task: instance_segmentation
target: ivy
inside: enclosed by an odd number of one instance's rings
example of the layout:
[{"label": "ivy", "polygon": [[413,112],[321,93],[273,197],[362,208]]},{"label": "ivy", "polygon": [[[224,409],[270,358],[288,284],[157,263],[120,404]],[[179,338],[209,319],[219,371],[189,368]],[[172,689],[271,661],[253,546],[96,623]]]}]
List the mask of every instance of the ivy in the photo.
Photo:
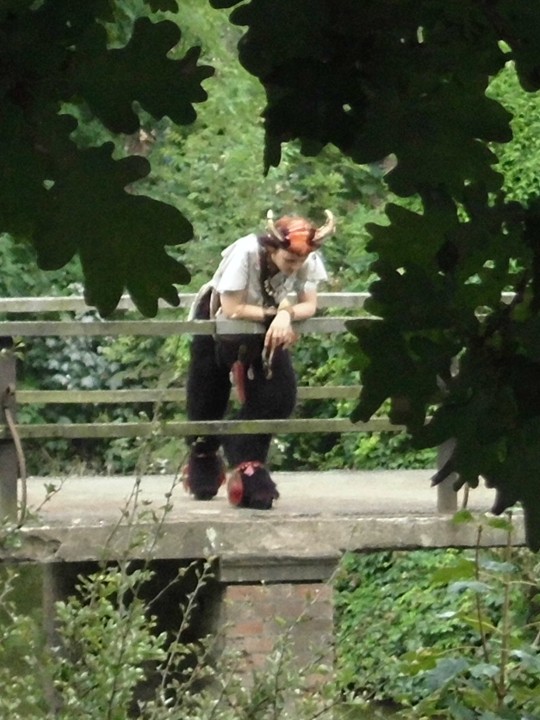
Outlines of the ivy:
[{"label": "ivy", "polygon": [[[484,718],[482,711],[490,708],[493,720],[536,717],[538,708],[536,685],[540,667],[536,645],[538,632],[537,597],[538,566],[535,556],[525,549],[513,547],[510,541],[505,549],[388,551],[365,554],[346,554],[336,581],[336,606],[338,641],[338,672],[340,680],[353,696],[395,707],[399,718]],[[512,525],[507,517],[503,524],[497,519],[497,526],[510,537]],[[475,519],[471,516],[461,520],[469,523]]]}]

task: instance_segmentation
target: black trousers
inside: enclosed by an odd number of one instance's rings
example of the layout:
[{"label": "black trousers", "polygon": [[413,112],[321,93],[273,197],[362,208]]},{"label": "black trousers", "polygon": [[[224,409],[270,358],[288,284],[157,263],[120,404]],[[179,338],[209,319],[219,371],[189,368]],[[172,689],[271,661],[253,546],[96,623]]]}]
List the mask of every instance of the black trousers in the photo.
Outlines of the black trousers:
[{"label": "black trousers", "polygon": [[[284,419],[291,415],[296,404],[297,382],[289,351],[279,347],[274,353],[271,377],[267,377],[262,361],[263,336],[240,336],[236,339],[218,340],[211,336],[193,336],[187,384],[187,414],[189,420],[215,420],[223,418],[227,410],[231,390],[230,371],[233,363],[240,358],[250,370],[245,379],[245,401],[233,419],[245,420],[258,419]],[[222,444],[229,465],[234,466],[249,460],[266,462],[272,435],[268,434],[245,435],[207,436],[190,436],[185,439],[194,451],[202,454],[216,452]],[[203,302],[194,315],[201,320],[208,316],[208,308]]]}]

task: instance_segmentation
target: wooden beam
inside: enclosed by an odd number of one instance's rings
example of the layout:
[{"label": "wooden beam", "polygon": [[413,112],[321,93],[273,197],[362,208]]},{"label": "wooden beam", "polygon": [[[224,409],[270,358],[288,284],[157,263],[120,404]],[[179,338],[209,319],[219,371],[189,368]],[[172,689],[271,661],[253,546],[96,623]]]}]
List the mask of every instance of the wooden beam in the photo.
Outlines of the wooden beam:
[{"label": "wooden beam", "polygon": [[[166,337],[180,335],[238,334],[264,334],[264,326],[252,322],[231,320],[227,321],[196,320],[192,321],[172,320],[130,320],[92,321],[86,322],[68,320],[64,321],[0,321],[0,336],[17,337],[57,337],[74,336],[97,337],[138,336],[157,336]],[[346,332],[346,322],[353,320],[365,324],[373,322],[374,318],[320,317],[296,323],[296,327],[301,334],[329,334]]]},{"label": "wooden beam", "polygon": [[[313,419],[257,420],[235,421],[231,420],[201,421],[173,421],[158,423],[147,422],[119,423],[69,423],[18,425],[17,429],[21,438],[26,439],[51,438],[84,439],[135,437],[145,437],[153,435],[168,437],[181,437],[189,435],[212,435],[253,434],[266,433],[271,434],[324,433],[401,432],[405,430],[404,426],[392,425],[387,418],[377,418],[365,423],[352,423],[348,418],[317,418]],[[9,437],[6,426],[0,426],[0,440]]]},{"label": "wooden beam", "polygon": [[[88,312],[96,309],[88,305],[82,296],[62,296],[60,297],[36,297],[0,298],[0,313],[38,313],[53,312]],[[318,304],[320,308],[361,308],[369,296],[367,292],[355,293],[348,292],[340,293],[324,293],[318,293]],[[159,300],[159,309],[164,311],[177,312],[183,312],[190,307],[196,296],[196,293],[179,293],[180,305],[176,307],[170,305],[163,300]],[[134,303],[128,295],[122,295],[117,307],[117,311],[133,311],[138,312]]]},{"label": "wooden beam", "polygon": [[[148,389],[90,390],[18,390],[16,394],[18,403],[22,405],[35,404],[124,404],[166,402],[173,402],[182,403],[186,400],[186,389],[169,387],[164,389],[156,388]],[[341,399],[353,399],[358,397],[361,388],[358,384],[348,386],[299,386],[298,391],[298,400]]]}]

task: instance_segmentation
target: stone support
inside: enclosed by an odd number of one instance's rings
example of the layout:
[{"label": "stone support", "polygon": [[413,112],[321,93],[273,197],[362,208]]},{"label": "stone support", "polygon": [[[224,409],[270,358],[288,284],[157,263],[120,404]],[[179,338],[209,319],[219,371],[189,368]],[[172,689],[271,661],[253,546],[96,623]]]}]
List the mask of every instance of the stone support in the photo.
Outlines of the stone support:
[{"label": "stone support", "polygon": [[272,665],[272,656],[282,655],[292,667],[284,665],[284,671],[293,670],[297,677],[308,680],[308,685],[317,682],[320,665],[332,666],[334,656],[333,591],[329,583],[309,583],[290,583],[230,585],[226,587],[219,626],[223,637],[223,651],[237,655],[238,671],[248,685],[253,681],[253,674],[258,671],[269,672]]}]

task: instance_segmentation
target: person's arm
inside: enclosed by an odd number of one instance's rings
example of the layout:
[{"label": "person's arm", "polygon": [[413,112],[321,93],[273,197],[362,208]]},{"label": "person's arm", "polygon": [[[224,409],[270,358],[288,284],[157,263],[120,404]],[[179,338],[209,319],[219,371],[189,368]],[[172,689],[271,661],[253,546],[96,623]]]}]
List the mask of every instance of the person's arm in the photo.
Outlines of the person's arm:
[{"label": "person's arm", "polygon": [[293,304],[287,299],[283,300],[280,304],[277,310],[276,316],[272,322],[265,336],[265,348],[274,348],[280,345],[286,348],[289,347],[296,341],[297,337],[293,327],[293,320],[305,320],[311,318],[315,313],[317,309],[317,293],[316,289],[302,291],[299,295],[297,303]]},{"label": "person's arm", "polygon": [[222,311],[224,316],[229,319],[239,319],[260,322],[264,322],[267,317],[272,315],[276,315],[276,308],[264,308],[261,306],[244,303],[246,294],[245,290],[240,291],[228,292],[220,293],[220,302]]},{"label": "person's arm", "polygon": [[307,320],[315,315],[317,308],[317,289],[310,289],[308,290],[303,290],[298,296],[298,300],[296,303],[292,303],[287,299],[283,300],[278,307],[278,312],[281,310],[286,310],[288,314],[290,314],[292,320]]}]

